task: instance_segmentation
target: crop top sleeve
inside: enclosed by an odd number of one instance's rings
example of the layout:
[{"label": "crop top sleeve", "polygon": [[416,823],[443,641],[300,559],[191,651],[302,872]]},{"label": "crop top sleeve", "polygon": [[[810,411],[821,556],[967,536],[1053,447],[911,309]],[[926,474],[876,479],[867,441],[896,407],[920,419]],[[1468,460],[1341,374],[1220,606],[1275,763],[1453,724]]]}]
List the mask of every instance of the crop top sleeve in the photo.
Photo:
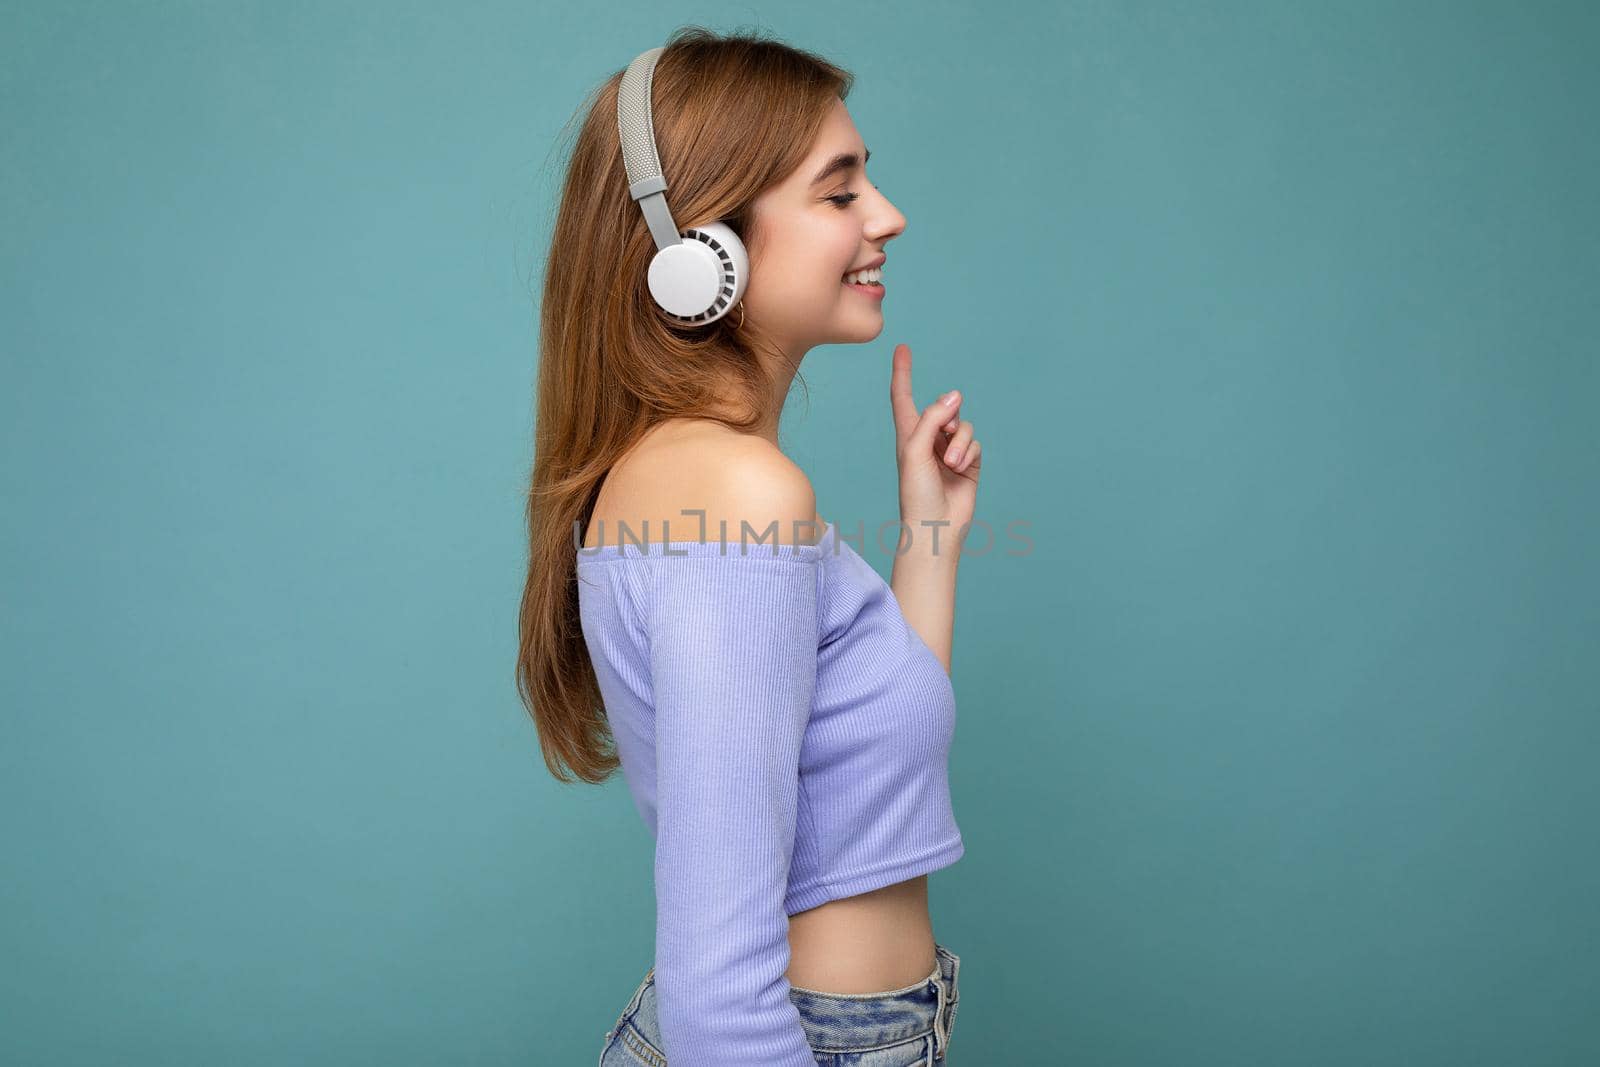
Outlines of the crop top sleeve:
[{"label": "crop top sleeve", "polygon": [[649,566],[648,622],[649,662],[654,688],[657,773],[655,877],[656,907],[655,979],[661,1036],[672,1067],[724,1067],[761,1064],[776,1067],[814,1067],[814,1058],[786,977],[790,957],[785,896],[796,832],[800,747],[812,709],[818,661],[820,554],[744,555],[731,546],[727,554],[655,559]]}]

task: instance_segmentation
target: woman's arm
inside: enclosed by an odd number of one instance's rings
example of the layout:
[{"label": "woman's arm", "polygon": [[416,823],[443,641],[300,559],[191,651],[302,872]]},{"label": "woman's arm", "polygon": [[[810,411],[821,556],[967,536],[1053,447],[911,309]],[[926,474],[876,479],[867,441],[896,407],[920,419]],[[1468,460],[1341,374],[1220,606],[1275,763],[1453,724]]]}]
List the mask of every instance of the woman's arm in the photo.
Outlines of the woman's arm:
[{"label": "woman's arm", "polygon": [[[959,552],[952,532],[943,527],[911,530],[910,548],[895,558],[890,584],[906,620],[940,660],[947,673],[951,673],[954,608]],[[932,540],[936,531],[939,542],[936,552]]]},{"label": "woman's arm", "polygon": [[[742,550],[734,534],[727,551],[654,559],[635,593],[646,601],[656,748],[655,964],[658,1015],[665,1052],[674,1067],[814,1067],[814,1056],[786,977],[790,956],[785,900],[798,819],[800,750],[813,703],[819,640],[820,551],[796,547]],[[815,517],[815,496],[802,472],[773,455],[722,450],[718,476],[726,489],[701,502],[710,516],[762,530],[774,521],[786,532]]]},{"label": "woman's arm", "polygon": [[895,427],[902,535],[910,543],[895,559],[890,585],[907,621],[950,672],[956,579],[961,547],[973,519],[977,485],[982,465],[980,444],[974,437],[974,424],[961,418],[962,395],[954,389],[919,411],[912,398],[910,347],[899,343],[893,351],[890,396]]}]

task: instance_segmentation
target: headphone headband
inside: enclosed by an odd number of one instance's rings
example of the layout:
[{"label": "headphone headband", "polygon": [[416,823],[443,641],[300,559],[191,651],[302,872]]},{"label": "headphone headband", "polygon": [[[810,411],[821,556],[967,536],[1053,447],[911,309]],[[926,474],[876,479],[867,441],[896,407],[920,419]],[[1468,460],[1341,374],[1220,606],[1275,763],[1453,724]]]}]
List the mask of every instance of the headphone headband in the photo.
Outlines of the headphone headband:
[{"label": "headphone headband", "polygon": [[665,47],[656,47],[643,52],[631,62],[622,77],[617,100],[619,137],[631,198],[639,203],[658,249],[680,242],[679,230],[672,217],[664,196],[667,185],[656,145],[651,97],[654,69]]}]

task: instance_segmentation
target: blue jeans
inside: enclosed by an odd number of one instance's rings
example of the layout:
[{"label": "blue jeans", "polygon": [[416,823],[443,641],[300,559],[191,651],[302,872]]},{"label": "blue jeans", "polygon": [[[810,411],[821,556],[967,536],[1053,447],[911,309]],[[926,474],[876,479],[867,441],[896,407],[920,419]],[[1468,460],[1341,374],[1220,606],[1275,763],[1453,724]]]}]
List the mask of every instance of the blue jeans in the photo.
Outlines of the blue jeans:
[{"label": "blue jeans", "polygon": [[[830,993],[791,986],[789,996],[797,1008],[818,1067],[912,1067],[943,1063],[955,1020],[958,1002],[959,957],[935,942],[937,964],[927,979],[901,989],[865,994]],[[658,1026],[653,966],[605,1037],[599,1067],[669,1067]]]}]

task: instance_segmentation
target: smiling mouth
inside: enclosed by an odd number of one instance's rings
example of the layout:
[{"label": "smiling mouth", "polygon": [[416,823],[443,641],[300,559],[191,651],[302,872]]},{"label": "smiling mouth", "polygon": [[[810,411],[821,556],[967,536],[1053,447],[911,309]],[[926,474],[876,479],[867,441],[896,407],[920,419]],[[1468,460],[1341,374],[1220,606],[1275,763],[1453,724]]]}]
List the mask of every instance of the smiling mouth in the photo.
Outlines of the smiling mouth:
[{"label": "smiling mouth", "polygon": [[886,299],[886,291],[881,283],[866,284],[860,283],[842,282],[845,287],[861,295],[865,296],[876,304]]}]

